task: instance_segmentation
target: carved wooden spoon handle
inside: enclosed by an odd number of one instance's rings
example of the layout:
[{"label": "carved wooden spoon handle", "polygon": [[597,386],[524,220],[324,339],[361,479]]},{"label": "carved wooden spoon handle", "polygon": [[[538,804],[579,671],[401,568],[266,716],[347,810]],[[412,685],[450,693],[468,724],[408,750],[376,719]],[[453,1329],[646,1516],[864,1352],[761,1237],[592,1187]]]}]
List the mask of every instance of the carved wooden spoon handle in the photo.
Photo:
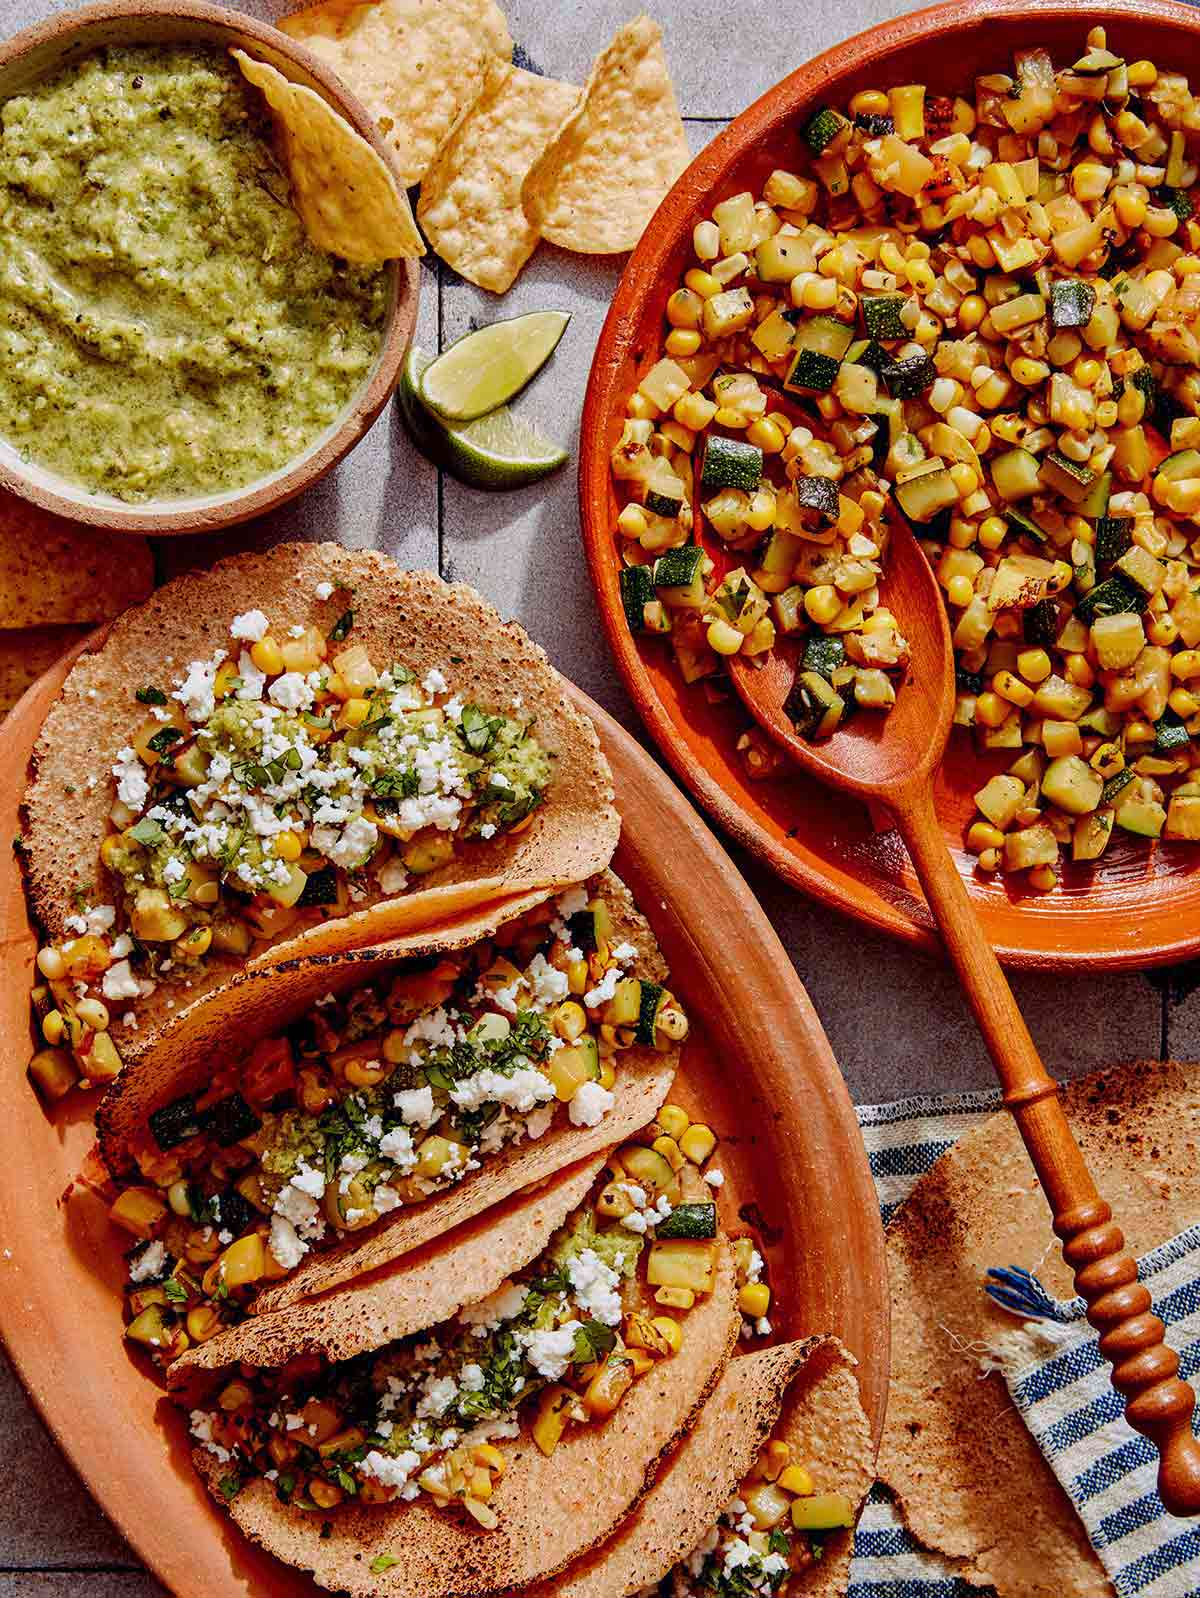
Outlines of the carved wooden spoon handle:
[{"label": "carved wooden spoon handle", "polygon": [[1169,1513],[1181,1516],[1200,1514],[1200,1444],[1190,1426],[1196,1399],[1191,1387],[1177,1377],[1179,1358],[1164,1342],[1164,1323],[1150,1311],[1151,1300],[1109,1207],[1100,1196],[1062,1109],[1058,1087],[1045,1070],[1007,981],[986,938],[943,837],[928,788],[909,792],[897,806],[897,819],[950,956],[988,1046],[1004,1090],[1004,1102],[1013,1114],[1053,1212],[1055,1232],[1063,1242],[1063,1257],[1075,1273],[1075,1288],[1088,1306],[1088,1321],[1101,1333],[1100,1350],[1112,1366],[1112,1386],[1127,1399],[1126,1419],[1155,1444],[1160,1455],[1158,1490]]}]

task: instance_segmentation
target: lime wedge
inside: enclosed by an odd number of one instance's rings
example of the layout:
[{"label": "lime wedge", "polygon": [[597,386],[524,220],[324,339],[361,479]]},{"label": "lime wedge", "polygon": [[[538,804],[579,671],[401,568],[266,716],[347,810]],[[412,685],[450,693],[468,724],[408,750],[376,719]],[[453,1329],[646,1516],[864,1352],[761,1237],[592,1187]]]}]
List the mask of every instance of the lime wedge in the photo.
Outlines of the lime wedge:
[{"label": "lime wedge", "polygon": [[430,365],[430,358],[414,346],[409,349],[396,393],[403,421],[414,443],[427,457],[469,485],[489,489],[510,489],[536,482],[564,464],[568,458],[567,451],[545,439],[535,428],[503,407],[463,426],[451,428],[440,423],[424,405],[421,395],[421,378]]},{"label": "lime wedge", "polygon": [[571,318],[567,312],[541,311],[494,323],[466,334],[431,363],[424,374],[420,389],[422,401],[447,423],[467,422],[480,417],[513,399],[543,367],[556,348]]}]

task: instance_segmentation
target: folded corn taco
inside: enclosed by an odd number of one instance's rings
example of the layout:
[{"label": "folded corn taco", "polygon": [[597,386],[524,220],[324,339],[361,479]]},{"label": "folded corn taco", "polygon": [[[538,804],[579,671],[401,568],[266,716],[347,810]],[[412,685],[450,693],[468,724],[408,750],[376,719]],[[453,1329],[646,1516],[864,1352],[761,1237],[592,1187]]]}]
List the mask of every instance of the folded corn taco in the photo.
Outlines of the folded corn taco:
[{"label": "folded corn taco", "polygon": [[429,574],[404,572],[383,555],[326,545],[283,545],[178,578],[115,622],[105,642],[74,666],[37,742],[23,808],[23,851],[31,905],[49,941],[40,963],[47,984],[41,1002],[90,1081],[109,1080],[175,1010],[244,968],[375,943],[453,924],[481,905],[582,880],[607,864],[619,833],[609,773],[590,722],[570,705],[542,651],[473,592]]},{"label": "folded corn taco", "polygon": [[860,1402],[853,1358],[835,1338],[822,1335],[732,1359],[694,1427],[673,1452],[638,1507],[611,1538],[547,1582],[525,1588],[523,1598],[794,1598],[841,1598],[848,1581],[853,1522],[875,1475],[870,1426]]},{"label": "folded corn taco", "polygon": [[[249,973],[190,1008],[148,1056],[126,1070],[106,1095],[98,1117],[102,1153],[122,1184],[109,1213],[125,1234],[138,1240],[127,1253],[134,1314],[128,1334],[166,1361],[254,1312],[285,1308],[385,1265],[528,1186],[652,1123],[673,1079],[688,1020],[665,984],[666,972],[652,935],[619,879],[608,872],[502,924],[483,943],[449,943],[399,962],[347,957]],[[645,1182],[656,1195],[677,1181],[671,1166],[647,1147]],[[139,1290],[170,1275],[175,1298],[143,1304]]]},{"label": "folded corn taco", "polygon": [[480,1302],[461,1307],[455,1239],[444,1244],[422,1331],[379,1345],[374,1332],[353,1334],[370,1304],[369,1288],[333,1294],[308,1309],[341,1324],[356,1355],[333,1361],[307,1349],[312,1319],[295,1309],[273,1318],[272,1359],[288,1349],[287,1322],[295,1333],[286,1362],[261,1367],[244,1337],[237,1338],[239,1363],[184,1394],[198,1468],[244,1532],[285,1562],[312,1573],[319,1585],[356,1595],[421,1598],[481,1594],[546,1578],[610,1534],[650,1485],[664,1453],[689,1425],[722,1373],[740,1328],[732,1250],[720,1232],[717,1194],[691,1164],[678,1172],[675,1204],[649,1199],[632,1215],[617,1199],[631,1186],[624,1149],[548,1242],[511,1211],[492,1220],[498,1243],[517,1224],[527,1234],[527,1262]]}]

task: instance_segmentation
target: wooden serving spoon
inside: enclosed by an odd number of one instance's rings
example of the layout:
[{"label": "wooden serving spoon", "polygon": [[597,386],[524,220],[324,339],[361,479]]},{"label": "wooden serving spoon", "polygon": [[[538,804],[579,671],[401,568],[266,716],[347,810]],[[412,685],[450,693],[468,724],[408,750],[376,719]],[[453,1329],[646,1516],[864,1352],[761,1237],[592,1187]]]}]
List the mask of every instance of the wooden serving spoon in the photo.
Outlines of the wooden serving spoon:
[{"label": "wooden serving spoon", "polygon": [[908,678],[887,715],[863,714],[819,743],[800,738],[784,708],[795,677],[795,657],[777,648],[761,667],[737,655],[730,660],[732,683],[756,721],[802,768],[824,783],[885,806],[895,818],[952,961],[992,1056],[1003,1090],[1053,1212],[1055,1229],[1107,1361],[1111,1361],[1113,1387],[1127,1399],[1126,1417],[1159,1451],[1158,1489],[1168,1512],[1184,1517],[1200,1513],[1200,1446],[1190,1426],[1196,1396],[1178,1376],[1179,1358],[1164,1342],[1164,1329],[1107,1203],[1101,1198],[1061,1107],[1058,1088],[1041,1059],[947,847],[934,807],[933,779],[947,745],[955,703],[955,671],[949,626],[937,581],[908,524],[893,513],[887,577],[887,603],[912,651]]}]

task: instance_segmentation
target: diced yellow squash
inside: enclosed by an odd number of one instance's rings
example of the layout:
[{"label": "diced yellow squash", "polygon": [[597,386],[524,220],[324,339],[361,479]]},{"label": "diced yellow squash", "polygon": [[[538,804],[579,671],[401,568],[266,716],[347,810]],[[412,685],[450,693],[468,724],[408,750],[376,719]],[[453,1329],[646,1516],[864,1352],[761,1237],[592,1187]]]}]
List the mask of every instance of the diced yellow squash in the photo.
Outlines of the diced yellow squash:
[{"label": "diced yellow squash", "polygon": [[1103,854],[1111,837],[1114,821],[1114,811],[1110,805],[1078,818],[1074,826],[1072,838],[1072,857],[1077,863],[1097,859]]},{"label": "diced yellow squash", "polygon": [[1145,646],[1145,634],[1141,616],[1136,613],[1127,612],[1098,617],[1091,627],[1091,640],[1095,647],[1099,665],[1105,670],[1122,670],[1134,663]]},{"label": "diced yellow squash", "polygon": [[778,1487],[776,1483],[769,1481],[759,1481],[742,1493],[747,1511],[753,1518],[756,1531],[765,1532],[780,1524],[790,1514],[792,1495]]},{"label": "diced yellow squash", "polygon": [[1170,797],[1164,833],[1166,837],[1200,842],[1200,795],[1181,795],[1177,793]]},{"label": "diced yellow squash", "polygon": [[715,1242],[677,1239],[669,1239],[653,1242],[647,1263],[647,1281],[650,1286],[687,1288],[698,1294],[711,1293],[715,1277],[717,1251]]},{"label": "diced yellow squash", "polygon": [[753,194],[749,191],[743,191],[716,205],[712,214],[720,232],[722,253],[727,256],[750,248],[754,241],[755,227],[755,203]]},{"label": "diced yellow squash", "polygon": [[1031,869],[1044,865],[1056,865],[1059,855],[1059,844],[1053,833],[1047,825],[1040,824],[1006,835],[1004,851],[1004,869],[1009,872]]},{"label": "diced yellow squash", "polygon": [[1078,721],[1091,703],[1091,691],[1067,681],[1055,672],[1040,685],[1034,698],[1033,705],[1037,712],[1049,720]]},{"label": "diced yellow squash", "polygon": [[919,141],[925,136],[925,99],[926,89],[924,85],[912,84],[893,87],[888,92],[889,107],[896,135],[902,140]]},{"label": "diced yellow squash", "polygon": [[681,397],[689,391],[690,384],[686,373],[670,357],[659,360],[645,375],[639,385],[639,391],[662,411],[669,411]]},{"label": "diced yellow squash", "polygon": [[378,685],[378,674],[364,645],[354,645],[333,657],[332,663],[334,672],[343,679],[350,696],[363,696]]},{"label": "diced yellow squash", "polygon": [[988,595],[988,605],[992,611],[1014,607],[1027,608],[1038,603],[1050,590],[1055,577],[1055,564],[1038,556],[1020,553],[1004,557],[997,568]]},{"label": "diced yellow squash", "polygon": [[1200,644],[1200,594],[1191,589],[1186,589],[1174,601],[1170,614],[1178,629],[1180,637],[1188,648],[1193,648]]},{"label": "diced yellow squash", "polygon": [[993,825],[1003,830],[1011,825],[1022,805],[1026,791],[1025,784],[1018,778],[1011,775],[997,775],[991,779],[974,796],[976,807]]},{"label": "diced yellow squash", "polygon": [[555,1452],[569,1421],[577,1397],[572,1390],[560,1384],[554,1384],[544,1390],[539,1400],[537,1413],[532,1426],[532,1432],[535,1443],[544,1456],[550,1456]]},{"label": "diced yellow squash", "polygon": [[1052,760],[1044,772],[1041,787],[1043,796],[1062,810],[1071,815],[1083,815],[1094,811],[1099,805],[1103,790],[1103,778],[1078,755],[1070,754]]},{"label": "diced yellow squash", "polygon": [[[776,309],[760,323],[751,336],[751,342],[768,361],[780,361],[790,352],[796,327],[783,310]],[[849,369],[843,366],[842,371]]]},{"label": "diced yellow squash", "polygon": [[744,288],[735,288],[712,296],[705,301],[702,316],[704,333],[710,338],[723,338],[746,327],[754,320],[754,304],[748,290]]}]

